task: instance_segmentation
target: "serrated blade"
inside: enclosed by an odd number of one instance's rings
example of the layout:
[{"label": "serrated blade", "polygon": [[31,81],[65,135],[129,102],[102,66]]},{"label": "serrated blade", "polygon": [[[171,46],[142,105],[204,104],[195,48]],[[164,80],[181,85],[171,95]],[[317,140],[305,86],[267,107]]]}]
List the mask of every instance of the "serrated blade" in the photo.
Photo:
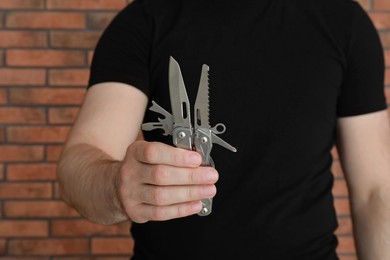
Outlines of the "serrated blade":
[{"label": "serrated blade", "polygon": [[172,57],[170,57],[169,68],[169,89],[171,104],[172,112],[174,127],[185,127],[191,129],[190,105],[180,67],[176,60]]},{"label": "serrated blade", "polygon": [[194,107],[194,114],[195,128],[203,128],[210,129],[209,116],[209,66],[203,64],[202,69],[200,81],[197,95]]}]

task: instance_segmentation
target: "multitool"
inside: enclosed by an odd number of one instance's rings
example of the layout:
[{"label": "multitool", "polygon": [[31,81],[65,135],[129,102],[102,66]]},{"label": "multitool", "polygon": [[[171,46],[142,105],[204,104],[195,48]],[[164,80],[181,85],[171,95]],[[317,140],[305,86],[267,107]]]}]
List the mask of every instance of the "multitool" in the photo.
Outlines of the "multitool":
[{"label": "multitool", "polygon": [[[235,148],[216,135],[221,134],[225,132],[226,128],[224,124],[220,123],[213,127],[210,126],[209,119],[209,81],[208,83],[209,66],[204,64],[202,68],[199,86],[194,108],[194,127],[191,125],[190,104],[183,79],[179,64],[174,58],[170,57],[169,66],[169,89],[172,115],[153,101],[150,110],[161,114],[165,118],[158,118],[158,122],[142,124],[142,130],[151,131],[149,130],[160,129],[164,130],[164,135],[172,135],[173,139],[173,144],[177,147],[189,150],[194,150],[201,154],[202,158],[202,165],[216,167],[210,155],[213,143],[218,144],[231,151],[236,152]],[[212,198],[201,199],[202,205],[202,210],[197,214],[201,216],[206,216],[210,214],[212,210]]]}]

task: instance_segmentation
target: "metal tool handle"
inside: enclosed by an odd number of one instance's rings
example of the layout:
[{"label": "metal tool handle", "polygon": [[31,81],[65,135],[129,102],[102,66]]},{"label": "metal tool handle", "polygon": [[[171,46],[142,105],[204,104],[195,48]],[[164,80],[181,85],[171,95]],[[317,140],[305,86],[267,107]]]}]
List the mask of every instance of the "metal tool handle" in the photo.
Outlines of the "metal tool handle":
[{"label": "metal tool handle", "polygon": [[[211,151],[212,147],[212,142],[211,137],[212,133],[210,129],[199,128],[195,130],[194,139],[194,146],[196,151],[201,154],[202,158],[202,165],[205,166],[211,166],[215,168],[214,162],[213,161],[210,156]],[[209,215],[212,211],[212,198],[206,198],[208,199],[203,199],[201,200],[202,204],[202,210],[197,214],[200,216],[205,216]]]}]

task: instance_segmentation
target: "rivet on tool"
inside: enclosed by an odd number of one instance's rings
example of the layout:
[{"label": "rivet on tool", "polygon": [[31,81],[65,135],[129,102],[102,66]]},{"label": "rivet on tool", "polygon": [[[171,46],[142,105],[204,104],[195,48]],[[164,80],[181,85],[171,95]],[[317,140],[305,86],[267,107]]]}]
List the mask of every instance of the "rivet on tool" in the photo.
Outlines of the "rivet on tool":
[{"label": "rivet on tool", "polygon": [[208,209],[205,207],[203,207],[201,211],[202,214],[207,214],[208,213]]},{"label": "rivet on tool", "polygon": [[185,132],[179,132],[178,135],[179,138],[182,139],[186,137],[186,136]]},{"label": "rivet on tool", "polygon": [[202,137],[200,141],[202,142],[200,143],[207,143],[208,141],[207,137]]}]

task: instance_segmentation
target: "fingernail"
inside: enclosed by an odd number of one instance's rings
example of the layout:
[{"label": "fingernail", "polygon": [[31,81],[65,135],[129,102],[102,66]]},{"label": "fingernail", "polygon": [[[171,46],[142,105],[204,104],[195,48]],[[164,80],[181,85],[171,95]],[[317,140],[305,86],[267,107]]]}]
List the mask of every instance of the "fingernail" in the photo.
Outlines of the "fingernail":
[{"label": "fingernail", "polygon": [[216,192],[216,189],[214,185],[211,185],[204,188],[204,195],[207,196],[214,196]]},{"label": "fingernail", "polygon": [[214,171],[210,171],[207,173],[207,177],[206,177],[208,182],[216,182],[218,179],[218,174]]}]

